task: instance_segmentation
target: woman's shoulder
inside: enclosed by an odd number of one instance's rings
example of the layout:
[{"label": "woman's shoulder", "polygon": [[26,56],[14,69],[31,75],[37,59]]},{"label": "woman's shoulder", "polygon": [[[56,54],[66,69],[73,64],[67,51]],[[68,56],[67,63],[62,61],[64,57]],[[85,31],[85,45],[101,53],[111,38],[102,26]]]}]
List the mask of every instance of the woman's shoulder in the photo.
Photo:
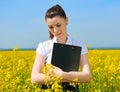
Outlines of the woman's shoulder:
[{"label": "woman's shoulder", "polygon": [[37,47],[36,50],[36,52],[42,55],[46,58],[47,53],[51,50],[52,46],[52,44],[51,40],[45,40],[47,41],[40,42]]},{"label": "woman's shoulder", "polygon": [[88,51],[85,43],[81,41],[73,39],[72,37],[71,39],[72,45],[78,46],[82,47],[82,53],[80,54],[84,54],[88,53]]},{"label": "woman's shoulder", "polygon": [[39,42],[38,46],[44,46],[42,47],[46,46],[50,46],[51,44],[51,40],[47,40],[45,41]]},{"label": "woman's shoulder", "polygon": [[82,46],[86,44],[82,41],[71,38],[70,38],[72,42],[72,44],[78,46]]}]

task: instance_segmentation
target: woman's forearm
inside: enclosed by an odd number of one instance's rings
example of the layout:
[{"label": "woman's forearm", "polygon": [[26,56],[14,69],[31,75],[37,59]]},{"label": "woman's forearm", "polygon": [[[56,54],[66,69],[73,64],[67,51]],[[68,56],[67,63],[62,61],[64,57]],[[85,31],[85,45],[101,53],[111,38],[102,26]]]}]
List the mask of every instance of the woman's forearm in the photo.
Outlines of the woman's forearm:
[{"label": "woman's forearm", "polygon": [[[62,77],[62,82],[80,82],[78,83],[83,82],[90,82],[92,78],[91,74],[82,72],[77,72],[71,71],[73,72],[63,72]],[[34,76],[31,76],[31,81],[32,83],[45,84],[45,80],[44,82],[45,78],[45,75],[41,73],[36,73],[38,74],[34,74]],[[78,81],[75,81],[76,78]]]},{"label": "woman's forearm", "polygon": [[45,75],[41,73],[38,73],[31,76],[31,81],[32,83],[45,84],[44,78],[45,80]]},{"label": "woman's forearm", "polygon": [[75,79],[78,79],[78,82],[90,82],[92,78],[91,74],[89,73],[80,72],[76,72],[72,71],[74,72],[63,72],[62,78],[63,82],[74,82]]}]

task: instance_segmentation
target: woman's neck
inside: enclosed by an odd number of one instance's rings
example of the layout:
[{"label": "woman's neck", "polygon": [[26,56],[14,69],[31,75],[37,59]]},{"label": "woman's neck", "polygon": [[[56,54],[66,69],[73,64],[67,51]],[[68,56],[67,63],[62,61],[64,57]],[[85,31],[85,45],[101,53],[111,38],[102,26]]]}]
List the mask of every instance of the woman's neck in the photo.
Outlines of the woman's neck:
[{"label": "woman's neck", "polygon": [[64,45],[67,41],[68,37],[67,35],[61,38],[56,38],[56,39],[58,43],[63,43]]}]

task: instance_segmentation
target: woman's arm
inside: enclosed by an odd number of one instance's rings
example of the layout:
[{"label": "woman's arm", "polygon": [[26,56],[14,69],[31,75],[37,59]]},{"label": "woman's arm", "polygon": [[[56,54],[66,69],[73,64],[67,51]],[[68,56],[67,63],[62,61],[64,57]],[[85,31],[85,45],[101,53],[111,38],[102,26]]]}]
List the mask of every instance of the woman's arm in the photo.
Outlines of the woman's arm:
[{"label": "woman's arm", "polygon": [[[73,82],[74,79],[78,78],[78,82],[90,82],[92,78],[92,76],[89,63],[88,60],[88,56],[89,55],[85,54],[81,56],[80,66],[82,70],[81,72],[74,72],[76,71],[66,72],[62,71],[60,68],[56,67],[52,70],[55,72],[55,75],[52,75],[56,77],[57,76],[61,76],[62,78],[62,82]],[[37,53],[36,57],[33,67],[31,75],[31,82],[35,83],[44,84],[45,84],[44,80],[45,76],[42,72],[41,74],[44,64],[45,60],[44,57],[38,54]]]},{"label": "woman's arm", "polygon": [[76,78],[78,78],[78,82],[90,82],[92,80],[92,76],[90,66],[88,60],[88,54],[85,54],[81,56],[80,65],[80,66],[82,70],[81,72],[76,72],[72,71],[70,72],[64,72],[62,73],[62,77],[64,82],[74,82],[72,81]]},{"label": "woman's arm", "polygon": [[34,83],[44,84],[45,82],[44,81],[45,75],[42,73],[41,73],[44,66],[44,64],[45,60],[43,56],[39,54],[36,54],[36,56],[32,70],[31,77],[31,82]]}]

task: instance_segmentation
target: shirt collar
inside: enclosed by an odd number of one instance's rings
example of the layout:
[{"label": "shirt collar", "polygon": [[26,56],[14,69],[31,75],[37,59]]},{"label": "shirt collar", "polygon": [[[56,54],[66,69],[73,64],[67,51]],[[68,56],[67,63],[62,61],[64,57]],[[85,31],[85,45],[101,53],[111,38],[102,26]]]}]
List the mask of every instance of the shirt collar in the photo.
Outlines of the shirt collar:
[{"label": "shirt collar", "polygon": [[[66,44],[72,44],[72,41],[70,37],[68,35],[68,40],[67,38]],[[55,36],[52,40],[53,43],[57,43],[56,37]]]},{"label": "shirt collar", "polygon": [[54,36],[52,40],[53,43],[57,43],[56,37]]}]

